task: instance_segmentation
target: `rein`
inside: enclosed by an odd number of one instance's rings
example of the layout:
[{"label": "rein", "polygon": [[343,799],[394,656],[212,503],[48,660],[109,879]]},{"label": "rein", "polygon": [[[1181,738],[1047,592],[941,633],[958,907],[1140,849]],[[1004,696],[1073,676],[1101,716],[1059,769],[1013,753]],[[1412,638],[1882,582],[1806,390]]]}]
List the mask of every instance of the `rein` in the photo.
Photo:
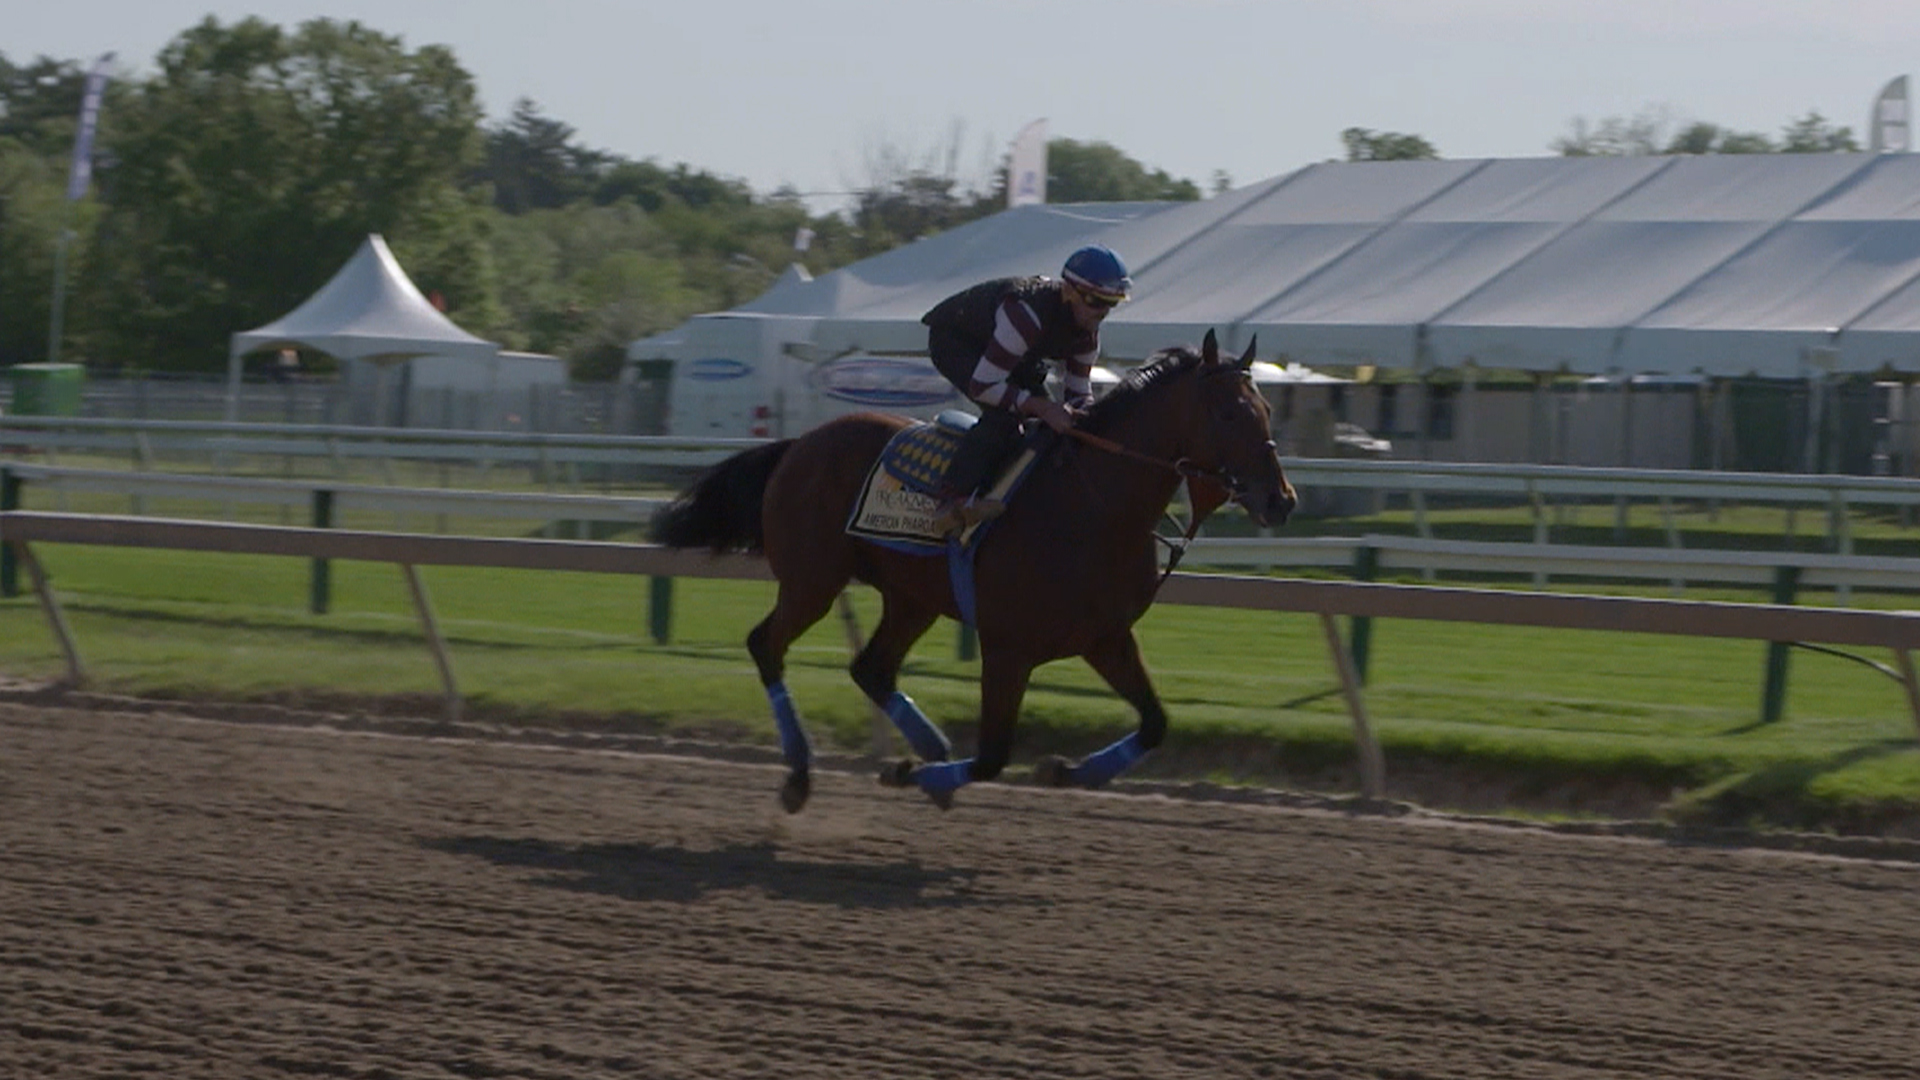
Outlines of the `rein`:
[{"label": "rein", "polygon": [[[1138,452],[1109,439],[1073,427],[1067,429],[1066,434],[1084,444],[1104,452],[1173,472],[1188,484],[1190,518],[1183,535],[1176,541],[1154,531],[1153,538],[1168,548],[1168,562],[1155,586],[1156,591],[1177,567],[1195,536],[1202,520],[1216,508],[1232,498],[1239,485],[1224,468],[1202,469],[1184,458],[1172,461]],[[1207,481],[1219,488],[1218,496],[1209,493],[1210,504],[1203,512],[1198,505],[1201,500],[1193,485],[1195,480]]]}]

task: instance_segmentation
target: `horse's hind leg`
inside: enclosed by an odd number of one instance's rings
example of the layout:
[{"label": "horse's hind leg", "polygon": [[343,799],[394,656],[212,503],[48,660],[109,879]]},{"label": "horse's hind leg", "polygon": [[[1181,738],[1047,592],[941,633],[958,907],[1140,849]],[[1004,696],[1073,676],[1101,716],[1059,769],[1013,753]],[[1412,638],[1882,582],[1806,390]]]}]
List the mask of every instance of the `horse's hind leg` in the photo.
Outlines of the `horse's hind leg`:
[{"label": "horse's hind leg", "polygon": [[769,700],[789,772],[781,791],[781,804],[790,814],[800,811],[810,795],[811,746],[784,681],[784,658],[793,641],[827,613],[841,586],[796,588],[782,582],[773,611],[748,634],[747,645]]},{"label": "horse's hind leg", "polygon": [[1042,762],[1035,770],[1035,778],[1046,786],[1102,787],[1126,771],[1163,741],[1169,720],[1153,688],[1131,631],[1125,630],[1102,639],[1084,657],[1090,667],[1136,710],[1140,721],[1136,731],[1072,764],[1055,757]]},{"label": "horse's hind leg", "polygon": [[938,617],[938,612],[892,595],[883,595],[883,614],[873,636],[852,663],[849,671],[856,685],[893,721],[917,756],[927,762],[942,762],[951,758],[951,745],[943,733],[928,719],[911,698],[897,688],[897,675],[910,649]]}]

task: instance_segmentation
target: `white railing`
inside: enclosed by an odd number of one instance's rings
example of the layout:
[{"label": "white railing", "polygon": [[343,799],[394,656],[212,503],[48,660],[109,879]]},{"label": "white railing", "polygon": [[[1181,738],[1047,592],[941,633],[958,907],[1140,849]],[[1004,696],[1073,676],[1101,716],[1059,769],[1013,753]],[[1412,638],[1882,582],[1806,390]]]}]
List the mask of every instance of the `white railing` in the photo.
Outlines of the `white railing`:
[{"label": "white railing", "polygon": [[[243,456],[359,461],[524,466],[548,477],[582,466],[688,470],[703,467],[762,440],[506,433],[404,428],[15,416],[0,416],[0,446],[53,461],[63,452],[126,456],[144,469],[163,457],[204,461],[209,472],[229,472]],[[1550,511],[1555,501],[1612,501],[1622,509],[1633,500],[1657,502],[1670,546],[1682,543],[1672,515],[1675,503],[1723,502],[1821,509],[1827,513],[1829,545],[1842,555],[1853,550],[1848,514],[1856,507],[1898,508],[1904,515],[1920,504],[1920,478],[1721,472],[1717,471],[1290,457],[1283,463],[1298,488],[1406,494],[1419,536],[1431,538],[1428,500],[1441,497],[1495,498],[1531,505],[1536,542],[1547,542],[1552,526]]]},{"label": "white railing", "polygon": [[19,452],[47,454],[67,451],[128,456],[144,464],[165,455],[198,457],[214,463],[242,455],[335,459],[408,460],[551,466],[591,464],[607,465],[704,466],[764,439],[688,439],[671,437],[576,435],[353,426],[105,419],[69,417],[0,416],[0,446]]},{"label": "white railing", "polygon": [[342,484],[313,480],[280,480],[155,472],[134,472],[20,464],[3,466],[21,481],[49,491],[57,502],[77,491],[128,497],[133,513],[143,513],[146,500],[173,498],[202,500],[224,504],[244,502],[292,507],[311,507],[318,492],[329,492],[335,510],[361,510],[441,517],[460,515],[514,519],[643,525],[666,500],[657,498],[529,492],[498,492],[461,489]]},{"label": "white railing", "polygon": [[[1197,538],[1184,555],[1187,565],[1239,569],[1322,568],[1352,571],[1368,559],[1376,572],[1520,574],[1542,586],[1555,577],[1599,578],[1666,582],[1678,590],[1695,583],[1764,586],[1778,581],[1782,568],[1794,569],[1800,587],[1838,589],[1844,604],[1848,589],[1920,591],[1920,558],[1708,549],[1661,548],[1470,541],[1369,534],[1352,537]],[[449,531],[445,518],[463,516],[573,523],[581,536],[590,522],[642,529],[665,500],[657,497],[509,492],[331,483],[323,480],[284,480],[141,471],[117,471],[12,463],[3,468],[16,479],[50,495],[57,509],[66,509],[69,495],[84,492],[127,497],[131,513],[144,514],[151,499],[198,499],[223,505],[229,518],[236,502],[311,508],[318,493],[327,492],[335,512],[357,510],[391,513],[403,523],[412,516],[433,517],[438,532]]]}]

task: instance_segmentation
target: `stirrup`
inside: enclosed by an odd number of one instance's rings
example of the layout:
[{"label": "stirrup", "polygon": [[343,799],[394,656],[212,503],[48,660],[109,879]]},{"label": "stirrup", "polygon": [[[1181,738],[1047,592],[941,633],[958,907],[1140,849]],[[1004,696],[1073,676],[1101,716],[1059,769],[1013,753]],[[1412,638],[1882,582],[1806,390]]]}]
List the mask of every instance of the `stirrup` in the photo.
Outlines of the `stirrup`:
[{"label": "stirrup", "polygon": [[939,508],[933,519],[932,526],[935,532],[943,536],[952,534],[977,524],[995,519],[1006,510],[1005,504],[1001,500],[981,497],[951,500]]}]

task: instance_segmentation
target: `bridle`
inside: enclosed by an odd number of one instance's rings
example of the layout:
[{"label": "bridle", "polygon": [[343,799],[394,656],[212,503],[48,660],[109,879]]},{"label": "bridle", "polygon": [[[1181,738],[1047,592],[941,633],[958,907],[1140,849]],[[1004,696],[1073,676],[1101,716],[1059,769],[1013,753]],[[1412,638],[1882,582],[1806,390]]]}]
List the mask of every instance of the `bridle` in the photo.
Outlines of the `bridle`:
[{"label": "bridle", "polygon": [[[1112,440],[1075,428],[1068,428],[1065,435],[1100,451],[1173,472],[1188,484],[1189,496],[1189,519],[1182,536],[1174,540],[1155,531],[1152,537],[1168,549],[1167,564],[1155,585],[1156,590],[1177,567],[1195,536],[1202,520],[1215,509],[1239,497],[1245,490],[1244,484],[1225,466],[1205,468],[1184,457],[1170,460],[1135,451]],[[1198,500],[1194,485],[1195,480],[1205,481],[1217,487],[1221,493],[1203,513],[1195,504]]]},{"label": "bridle", "polygon": [[1212,480],[1228,491],[1230,500],[1244,491],[1244,485],[1224,465],[1210,469],[1195,464],[1186,457],[1170,460],[1135,451],[1107,438],[1076,428],[1068,428],[1065,435],[1101,451],[1171,471],[1186,480],[1201,479]]}]

